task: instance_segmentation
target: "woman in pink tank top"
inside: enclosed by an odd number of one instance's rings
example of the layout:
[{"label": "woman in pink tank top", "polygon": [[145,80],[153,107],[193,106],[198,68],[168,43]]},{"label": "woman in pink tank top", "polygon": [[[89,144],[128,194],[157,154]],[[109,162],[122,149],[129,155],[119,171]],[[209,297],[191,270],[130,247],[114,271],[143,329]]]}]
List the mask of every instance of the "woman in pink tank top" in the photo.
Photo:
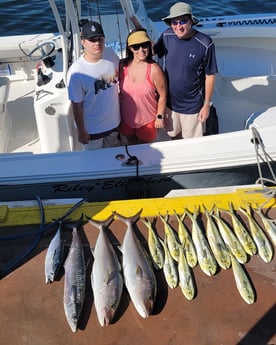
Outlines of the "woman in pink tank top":
[{"label": "woman in pink tank top", "polygon": [[156,139],[156,129],[163,128],[163,118],[166,107],[167,89],[166,82],[163,71],[160,67],[152,58],[151,41],[144,29],[139,29],[131,32],[127,39],[126,58],[120,61],[119,72],[120,98],[120,108],[122,121],[119,130],[121,134],[126,136],[129,144],[149,143]]}]

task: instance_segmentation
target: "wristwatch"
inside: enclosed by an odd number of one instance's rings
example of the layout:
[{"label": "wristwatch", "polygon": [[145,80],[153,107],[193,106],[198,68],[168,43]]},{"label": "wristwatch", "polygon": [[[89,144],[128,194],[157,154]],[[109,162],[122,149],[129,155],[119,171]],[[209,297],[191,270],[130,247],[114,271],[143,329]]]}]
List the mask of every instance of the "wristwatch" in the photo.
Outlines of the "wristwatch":
[{"label": "wristwatch", "polygon": [[204,101],[204,104],[207,104],[211,107],[213,104],[213,102],[211,101]]},{"label": "wristwatch", "polygon": [[163,119],[163,115],[161,114],[159,114],[155,117],[157,117],[157,119]]}]

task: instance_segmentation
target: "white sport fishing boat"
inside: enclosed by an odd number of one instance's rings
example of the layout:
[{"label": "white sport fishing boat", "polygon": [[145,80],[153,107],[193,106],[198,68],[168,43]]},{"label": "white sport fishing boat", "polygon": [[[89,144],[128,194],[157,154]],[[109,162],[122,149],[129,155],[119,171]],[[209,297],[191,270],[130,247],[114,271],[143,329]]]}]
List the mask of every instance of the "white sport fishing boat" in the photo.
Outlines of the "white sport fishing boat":
[{"label": "white sport fishing boat", "polygon": [[[101,9],[101,1],[96,1],[97,8],[83,13],[80,0],[64,0],[63,14],[58,11],[55,0],[49,0],[57,25],[57,33],[50,33],[0,37],[0,201],[35,199],[38,194],[42,198],[61,198],[84,197],[91,201],[104,201],[144,197],[162,197],[172,190],[187,188],[204,188],[224,186],[254,184],[260,177],[262,182],[276,179],[273,170],[276,166],[276,24],[276,13],[202,18],[196,28],[212,37],[215,42],[219,72],[217,76],[213,100],[218,116],[218,134],[197,138],[171,141],[161,132],[158,141],[150,144],[86,151],[81,150],[76,139],[70,102],[67,97],[66,78],[68,67],[81,53],[79,22],[83,19],[93,19],[102,23],[106,36],[106,44],[114,49],[119,56],[123,56],[126,36],[134,28],[133,20],[137,19],[147,29],[154,42],[166,27],[164,23],[150,21],[142,0],[119,0],[112,3],[114,7],[113,14],[105,14]],[[87,1],[86,8],[92,5]]]}]

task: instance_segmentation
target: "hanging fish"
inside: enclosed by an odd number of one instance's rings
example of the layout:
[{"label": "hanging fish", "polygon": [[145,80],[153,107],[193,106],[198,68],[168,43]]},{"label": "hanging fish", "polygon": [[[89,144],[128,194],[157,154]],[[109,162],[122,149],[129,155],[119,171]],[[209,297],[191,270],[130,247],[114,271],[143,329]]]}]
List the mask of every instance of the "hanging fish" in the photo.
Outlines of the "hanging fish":
[{"label": "hanging fish", "polygon": [[177,268],[176,263],[172,257],[169,250],[167,245],[167,241],[166,236],[163,242],[160,238],[160,240],[162,244],[164,249],[165,257],[163,268],[165,279],[168,285],[171,289],[173,289],[177,287],[179,281],[179,277]]},{"label": "hanging fish", "polygon": [[77,332],[77,326],[78,322],[82,309],[84,301],[85,293],[85,274],[86,272],[84,255],[83,248],[78,232],[77,227],[74,225],[72,233],[73,236],[68,255],[65,262],[64,266],[65,270],[64,285],[64,308],[66,317],[72,331],[73,332]]},{"label": "hanging fish", "polygon": [[229,254],[231,258],[232,268],[233,273],[237,288],[242,298],[245,302],[249,304],[253,304],[255,301],[255,295],[254,290],[242,266],[231,252],[231,250],[229,250]]},{"label": "hanging fish", "polygon": [[215,274],[217,270],[217,263],[207,241],[207,240],[203,234],[201,229],[197,221],[198,213],[195,207],[195,210],[193,214],[187,209],[185,210],[192,222],[192,238],[195,245],[196,250],[199,264],[202,270],[206,275],[211,276]]},{"label": "hanging fish", "polygon": [[206,225],[206,234],[209,244],[214,255],[220,267],[226,270],[226,269],[230,268],[231,264],[231,260],[224,242],[217,228],[214,220],[211,215],[212,211],[210,212],[204,207],[207,220]]},{"label": "hanging fish", "polygon": [[252,210],[249,204],[247,202],[246,206],[246,210],[241,207],[239,209],[247,218],[249,222],[250,230],[255,243],[256,243],[258,250],[259,255],[261,258],[265,263],[269,263],[272,259],[273,255],[273,249],[271,244],[269,240],[263,231],[255,220],[252,215]]},{"label": "hanging fish", "polygon": [[155,276],[151,264],[148,260],[148,256],[146,255],[145,250],[140,242],[134,232],[133,225],[138,219],[142,211],[142,208],[138,213],[130,217],[125,217],[115,212],[113,212],[119,219],[126,223],[127,228],[121,248],[120,248],[123,254],[122,262],[125,284],[131,299],[138,313],[144,318],[149,317],[153,310],[156,297],[157,285]]},{"label": "hanging fish", "polygon": [[110,225],[113,220],[114,216],[112,215],[104,221],[98,221],[88,218],[89,222],[94,226],[100,230],[94,250],[92,251],[94,259],[91,275],[91,281],[94,297],[94,303],[98,320],[101,326],[106,326],[110,324],[113,319],[120,302],[123,289],[123,280],[121,266],[113,246],[110,241],[106,233],[106,228]]},{"label": "hanging fish", "polygon": [[165,217],[160,214],[159,215],[159,216],[162,221],[164,225],[164,229],[167,245],[169,250],[172,257],[175,261],[178,261],[180,246],[179,248],[179,244],[177,236],[175,232],[172,228],[168,222],[168,215],[165,216]]},{"label": "hanging fish", "polygon": [[230,201],[229,206],[229,211],[224,211],[226,212],[231,216],[233,227],[233,229],[238,239],[242,245],[247,254],[251,255],[251,256],[256,254],[257,252],[257,247],[250,234],[242,223],[239,219],[237,215],[235,214],[232,203]]},{"label": "hanging fish", "polygon": [[164,250],[162,245],[159,239],[159,237],[154,230],[152,226],[152,224],[149,220],[145,218],[141,218],[142,222],[145,224],[148,229],[148,246],[151,257],[155,268],[158,269],[162,269],[164,264]]},{"label": "hanging fish", "polygon": [[194,298],[195,294],[195,288],[193,276],[190,268],[186,259],[185,253],[184,244],[182,244],[179,255],[178,267],[179,281],[179,285],[184,295],[188,300],[192,300]]},{"label": "hanging fish", "polygon": [[190,234],[189,232],[186,228],[183,222],[186,215],[185,211],[180,219],[180,216],[176,213],[175,209],[174,212],[176,218],[178,222],[178,237],[180,241],[180,243],[184,245],[184,249],[186,257],[188,264],[191,268],[195,267],[197,264],[197,256],[195,247]]},{"label": "hanging fish", "polygon": [[61,229],[62,227],[62,222],[60,222],[57,230],[49,245],[46,255],[45,260],[45,272],[46,284],[51,283],[53,283],[56,276],[61,266],[63,258],[64,250],[64,242]]},{"label": "hanging fish", "polygon": [[266,217],[260,209],[256,209],[256,210],[260,217],[264,225],[266,232],[271,240],[274,246],[276,246],[276,225],[273,220],[270,219]]},{"label": "hanging fish", "polygon": [[233,232],[225,221],[220,217],[218,208],[217,210],[216,208],[216,215],[214,214],[212,215],[215,219],[219,229],[221,235],[226,245],[228,246],[239,262],[243,264],[247,262],[247,255],[241,244]]}]

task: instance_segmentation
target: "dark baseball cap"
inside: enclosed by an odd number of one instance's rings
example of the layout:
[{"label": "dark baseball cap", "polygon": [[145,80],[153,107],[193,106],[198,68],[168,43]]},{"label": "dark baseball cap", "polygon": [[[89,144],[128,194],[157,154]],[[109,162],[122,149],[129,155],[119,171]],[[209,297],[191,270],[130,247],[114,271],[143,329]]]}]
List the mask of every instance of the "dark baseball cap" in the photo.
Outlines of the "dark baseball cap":
[{"label": "dark baseball cap", "polygon": [[105,37],[102,27],[99,23],[93,21],[89,21],[83,26],[82,31],[82,35],[81,35],[83,39],[89,39],[95,37]]}]

